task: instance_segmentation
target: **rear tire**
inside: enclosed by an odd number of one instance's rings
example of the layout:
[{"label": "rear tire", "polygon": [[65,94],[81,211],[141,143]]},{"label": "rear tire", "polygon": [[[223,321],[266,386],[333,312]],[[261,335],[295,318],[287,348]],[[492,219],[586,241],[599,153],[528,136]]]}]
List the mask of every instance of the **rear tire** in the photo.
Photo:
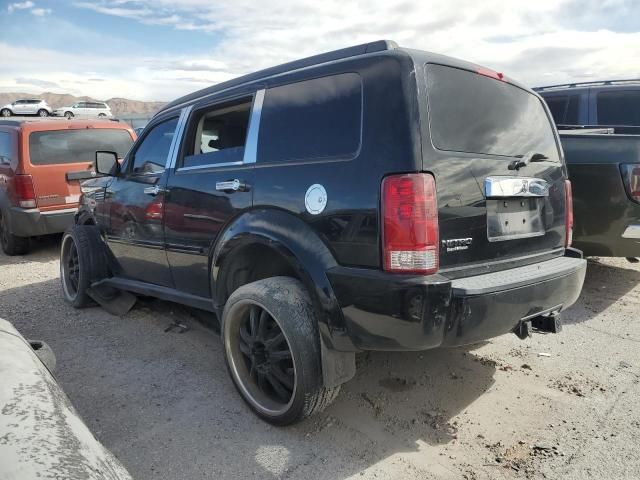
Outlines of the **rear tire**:
[{"label": "rear tire", "polygon": [[68,111],[64,113],[64,117],[68,119],[70,119],[74,117],[74,114],[72,112]]},{"label": "rear tire", "polygon": [[242,398],[259,417],[272,424],[281,426],[294,423],[322,410],[336,398],[341,387],[324,388],[321,364],[319,336],[314,308],[308,293],[299,281],[288,277],[271,277],[239,287],[227,300],[222,317],[222,336],[228,370],[233,381]]},{"label": "rear tire", "polygon": [[82,308],[94,304],[87,292],[92,283],[108,276],[108,265],[103,243],[97,227],[90,225],[74,225],[64,234],[61,245],[60,274],[64,298],[69,303],[76,308]]},{"label": "rear tire", "polygon": [[0,115],[3,117],[8,117],[12,116],[12,111],[8,109],[5,108],[0,111]]},{"label": "rear tire", "polygon": [[40,109],[37,114],[40,117],[47,117],[49,116],[49,112],[48,111],[44,109]]},{"label": "rear tire", "polygon": [[22,237],[16,236],[11,233],[8,225],[1,211],[0,214],[0,245],[4,253],[9,256],[23,255],[29,252],[30,242],[29,237]]},{"label": "rear tire", "polygon": [[106,114],[102,113],[101,113],[97,116],[101,118],[107,117],[106,116]]}]

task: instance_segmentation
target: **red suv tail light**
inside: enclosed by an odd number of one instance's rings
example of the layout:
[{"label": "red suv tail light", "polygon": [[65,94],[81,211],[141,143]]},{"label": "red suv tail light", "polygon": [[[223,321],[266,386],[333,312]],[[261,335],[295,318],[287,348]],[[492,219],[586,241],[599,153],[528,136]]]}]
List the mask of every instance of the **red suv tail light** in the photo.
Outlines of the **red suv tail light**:
[{"label": "red suv tail light", "polygon": [[621,166],[623,178],[627,192],[631,199],[636,202],[640,203],[640,164],[623,164]]},{"label": "red suv tail light", "polygon": [[23,174],[19,174],[14,177],[16,196],[18,201],[18,205],[22,208],[36,208],[36,198],[32,176]]},{"label": "red suv tail light", "polygon": [[565,241],[565,247],[567,248],[571,246],[573,237],[574,217],[573,212],[572,186],[570,180],[565,180],[565,224],[566,228]]},{"label": "red suv tail light", "polygon": [[434,177],[429,174],[405,174],[386,177],[382,184],[383,248],[383,266],[386,271],[395,272],[430,274],[437,272],[439,265],[439,236],[437,198]]}]

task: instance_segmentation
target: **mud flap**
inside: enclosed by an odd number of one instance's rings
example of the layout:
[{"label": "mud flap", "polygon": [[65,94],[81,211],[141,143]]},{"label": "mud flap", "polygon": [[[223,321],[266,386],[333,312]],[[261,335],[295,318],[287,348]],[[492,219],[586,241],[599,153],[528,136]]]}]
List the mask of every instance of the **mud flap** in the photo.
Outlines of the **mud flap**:
[{"label": "mud flap", "polygon": [[321,350],[321,356],[324,388],[331,388],[336,387],[348,381],[354,377],[356,372],[355,356],[355,352],[342,352],[327,348],[324,341],[320,338]]},{"label": "mud flap", "polygon": [[124,316],[136,303],[137,297],[129,292],[109,287],[93,286],[87,289],[87,294],[105,310],[113,315],[120,316]]}]

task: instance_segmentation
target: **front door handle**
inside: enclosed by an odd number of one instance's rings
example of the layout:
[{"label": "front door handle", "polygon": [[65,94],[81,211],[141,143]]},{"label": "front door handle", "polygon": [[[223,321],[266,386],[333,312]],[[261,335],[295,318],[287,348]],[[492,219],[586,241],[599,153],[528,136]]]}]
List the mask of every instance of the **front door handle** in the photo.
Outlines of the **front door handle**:
[{"label": "front door handle", "polygon": [[249,191],[249,186],[247,183],[243,182],[238,179],[234,179],[229,181],[219,182],[216,183],[216,191],[228,191],[232,192],[239,191]]},{"label": "front door handle", "polygon": [[150,187],[145,187],[143,191],[146,194],[154,196],[158,195],[159,193],[163,193],[167,191],[161,187],[157,185],[154,186]]}]

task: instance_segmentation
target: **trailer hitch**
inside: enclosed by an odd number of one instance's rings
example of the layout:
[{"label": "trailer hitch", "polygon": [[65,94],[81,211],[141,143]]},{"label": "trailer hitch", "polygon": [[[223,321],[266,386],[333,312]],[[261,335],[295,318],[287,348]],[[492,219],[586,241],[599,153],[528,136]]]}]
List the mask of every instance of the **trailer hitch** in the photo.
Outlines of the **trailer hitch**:
[{"label": "trailer hitch", "polygon": [[522,320],[514,329],[513,331],[519,338],[524,340],[530,336],[533,331],[551,333],[559,333],[562,329],[562,322],[560,312],[555,311],[537,316],[526,320]]}]

